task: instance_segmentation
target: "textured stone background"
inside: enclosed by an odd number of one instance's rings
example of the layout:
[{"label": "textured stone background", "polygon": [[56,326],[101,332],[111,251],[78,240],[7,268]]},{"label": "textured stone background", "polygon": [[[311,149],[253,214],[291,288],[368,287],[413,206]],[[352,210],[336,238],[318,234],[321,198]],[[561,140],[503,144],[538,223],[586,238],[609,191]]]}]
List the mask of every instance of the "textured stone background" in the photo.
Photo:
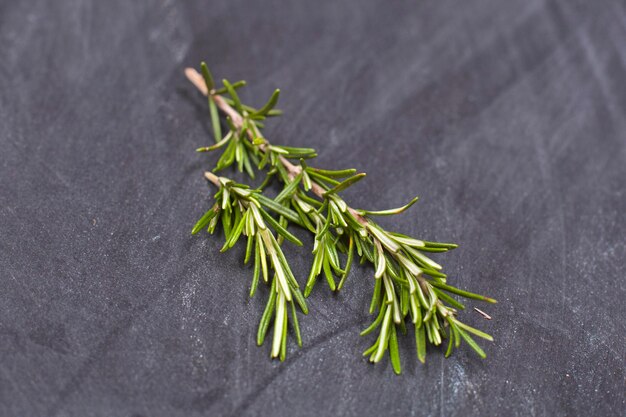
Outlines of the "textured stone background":
[{"label": "textured stone background", "polygon": [[[530,416],[625,415],[626,131],[626,3],[600,0],[363,1],[4,1],[0,10],[0,416],[406,416]],[[312,315],[301,318],[305,347],[300,350],[291,342],[285,364],[269,361],[269,345],[258,349],[253,342],[265,292],[249,302],[247,294],[251,271],[242,266],[242,248],[219,255],[219,238],[189,236],[189,229],[210,203],[201,172],[216,161],[192,150],[211,141],[206,104],[183,78],[183,67],[207,60],[217,76],[250,81],[244,99],[260,104],[274,87],[282,87],[285,117],[270,124],[266,134],[277,143],[317,147],[320,167],[357,167],[370,176],[344,195],[353,206],[378,209],[400,205],[417,193],[422,199],[409,213],[382,223],[425,238],[459,242],[460,249],[439,257],[454,283],[496,297],[501,303],[484,307],[495,319],[488,322],[470,310],[462,317],[495,335],[496,342],[483,344],[489,357],[483,362],[466,347],[447,360],[433,348],[424,367],[415,360],[413,336],[400,339],[404,374],[396,378],[387,362],[373,367],[359,356],[373,340],[357,336],[370,319],[366,312],[373,283],[371,269],[357,267],[342,294],[332,298],[321,284],[309,300]],[[310,239],[302,249],[288,251],[297,275],[304,281],[309,265]]]}]

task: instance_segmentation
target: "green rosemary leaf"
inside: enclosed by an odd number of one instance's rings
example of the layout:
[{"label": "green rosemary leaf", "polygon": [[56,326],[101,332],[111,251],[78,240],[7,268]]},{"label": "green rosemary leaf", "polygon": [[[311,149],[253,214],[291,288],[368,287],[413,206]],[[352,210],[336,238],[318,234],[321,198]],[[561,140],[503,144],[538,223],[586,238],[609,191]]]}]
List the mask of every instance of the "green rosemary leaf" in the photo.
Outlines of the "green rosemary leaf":
[{"label": "green rosemary leaf", "polygon": [[256,197],[260,203],[262,205],[278,214],[283,216],[290,221],[299,225],[303,225],[297,213],[286,207],[285,207],[271,199],[267,197],[262,194],[257,194]]},{"label": "green rosemary leaf", "polygon": [[357,210],[360,214],[364,215],[385,216],[398,214],[403,212],[410,208],[414,203],[418,201],[418,197],[416,197],[409,202],[409,203],[404,206],[395,209],[391,209],[379,211]]},{"label": "green rosemary leaf", "polygon": [[[430,303],[426,298],[422,289],[422,286],[418,284],[416,287],[416,291],[417,299],[419,302],[420,306],[427,310],[430,309]],[[425,321],[427,320],[422,320]]]},{"label": "green rosemary leaf", "polygon": [[280,246],[274,236],[270,233],[268,233],[269,237],[271,241],[271,244],[282,267],[287,277],[290,289],[295,290],[299,289],[298,283],[294,276],[288,263]]},{"label": "green rosemary leaf", "polygon": [[254,237],[251,235],[249,235],[247,239],[246,252],[244,260],[244,264],[247,264],[250,258],[254,241]]},{"label": "green rosemary leaf", "polygon": [[297,314],[294,301],[290,303],[291,307],[292,323],[296,338],[298,346],[302,348],[302,341],[301,334],[298,321]]},{"label": "green rosemary leaf", "polygon": [[[279,225],[285,229],[288,227],[288,221],[283,217],[285,216],[279,216],[279,220],[278,221]],[[277,239],[278,244],[281,245],[282,245],[284,241],[284,237],[283,235],[279,235]]]},{"label": "green rosemary leaf", "polygon": [[400,297],[401,303],[400,302],[401,307],[402,317],[406,317],[408,313],[410,305],[409,304],[409,292],[407,288],[406,287],[402,287],[401,289],[401,293]]},{"label": "green rosemary leaf", "polygon": [[353,249],[355,239],[351,236],[349,237],[348,256],[346,262],[346,267],[345,265],[344,271],[345,271],[338,285],[337,290],[341,290],[349,274],[353,260],[354,251],[354,247]]},{"label": "green rosemary leaf", "polygon": [[[423,322],[427,325],[429,324],[431,319],[433,315],[434,309],[430,308],[429,308],[426,313],[423,319]],[[429,339],[431,343],[433,343],[433,339]],[[429,336],[430,338],[430,333]]]},{"label": "green rosemary leaf", "polygon": [[380,335],[380,340],[378,348],[373,356],[370,360],[375,363],[381,360],[388,346],[388,342],[389,328],[392,324],[391,315],[392,309],[388,308],[383,319]]},{"label": "green rosemary leaf", "polygon": [[399,354],[398,344],[396,330],[395,325],[392,325],[391,328],[389,342],[389,351],[392,365],[393,369],[396,374],[401,374],[401,366]]},{"label": "green rosemary leaf", "polygon": [[295,236],[282,226],[271,216],[264,210],[260,209],[259,211],[263,217],[277,233],[293,243],[299,246],[303,245],[301,241]]},{"label": "green rosemary leaf", "polygon": [[191,233],[194,235],[196,234],[206,226],[207,226],[212,219],[216,216],[219,211],[219,207],[216,203],[212,208],[207,211],[197,222],[194,226]]},{"label": "green rosemary leaf", "polygon": [[386,304],[383,304],[379,310],[379,313],[376,319],[365,329],[360,333],[360,336],[364,336],[370,333],[378,327],[382,321],[388,307]]},{"label": "green rosemary leaf", "polygon": [[274,329],[271,352],[271,357],[280,357],[281,349],[283,342],[285,318],[286,309],[285,308],[286,301],[285,300],[285,295],[283,291],[279,291],[277,295],[275,316],[274,325]]},{"label": "green rosemary leaf", "polygon": [[377,279],[380,279],[387,268],[386,263],[386,259],[379,243],[376,240],[377,247],[377,251],[374,252],[375,256],[375,266],[376,268],[374,277]]},{"label": "green rosemary leaf", "polygon": [[197,152],[207,152],[212,151],[221,147],[227,143],[232,137],[232,132],[229,132],[226,136],[213,145],[208,147],[201,147],[196,149]]},{"label": "green rosemary leaf", "polygon": [[417,250],[409,246],[404,245],[405,252],[409,253],[414,259],[429,269],[440,270],[442,269],[441,265],[440,265],[421,253]]},{"label": "green rosemary leaf", "polygon": [[[232,84],[232,88],[236,90],[242,87],[246,86],[246,84],[247,84],[245,80],[240,80],[233,83]],[[215,90],[215,94],[224,94],[228,92],[228,90],[224,87]]]},{"label": "green rosemary leaf", "polygon": [[228,80],[224,79],[222,81],[228,93],[231,97],[234,103],[235,107],[240,114],[243,113],[243,110],[241,102],[235,90]]},{"label": "green rosemary leaf", "polygon": [[444,248],[440,248],[428,247],[424,246],[419,248],[420,251],[424,252],[439,253],[446,252],[450,249]]},{"label": "green rosemary leaf", "polygon": [[310,197],[303,192],[299,191],[297,195],[298,195],[298,199],[299,198],[310,205],[317,207],[321,207],[323,203],[318,200],[315,199]]},{"label": "green rosemary leaf", "polygon": [[218,210],[218,213],[209,223],[207,230],[208,233],[213,234],[216,227],[220,219],[220,213]]},{"label": "green rosemary leaf", "polygon": [[368,230],[372,233],[381,244],[391,252],[396,253],[401,249],[400,245],[395,242],[388,234],[375,224],[370,221],[367,226]]},{"label": "green rosemary leaf", "polygon": [[377,338],[376,342],[370,347],[365,351],[363,353],[363,357],[368,356],[374,352],[377,349],[379,341],[380,338]]},{"label": "green rosemary leaf", "polygon": [[231,140],[226,148],[226,149],[218,161],[213,171],[218,171],[223,169],[231,165],[234,160],[235,156],[235,149],[238,143],[234,140]]},{"label": "green rosemary leaf", "polygon": [[480,357],[484,359],[486,358],[486,354],[485,353],[480,347],[471,337],[471,336],[461,329],[459,327],[458,331],[460,335],[477,353]]},{"label": "green rosemary leaf", "polygon": [[326,184],[326,183],[332,185],[330,186],[335,186],[340,184],[340,182],[335,180],[335,179],[328,177],[322,174],[320,174],[309,169],[307,172],[308,172],[310,176],[317,180],[319,185],[326,189],[330,189],[329,188]]},{"label": "green rosemary leaf", "polygon": [[456,324],[460,329],[459,330],[463,329],[480,337],[490,341],[493,341],[493,337],[490,335],[486,333],[472,327],[468,325],[457,320],[454,320]]},{"label": "green rosemary leaf", "polygon": [[315,228],[309,219],[307,215],[303,212],[299,206],[296,201],[292,200],[292,206],[295,211],[299,217],[298,216],[299,225],[304,227],[310,231],[310,232],[315,233]]},{"label": "green rosemary leaf", "polygon": [[322,217],[322,213],[326,211],[328,214],[328,210],[329,200],[325,198],[323,199],[322,206],[318,209],[316,210],[316,214],[317,214]]},{"label": "green rosemary leaf", "polygon": [[464,304],[461,303],[456,300],[444,292],[437,289],[437,288],[433,288],[434,291],[440,299],[444,301],[453,307],[458,309],[460,310],[464,310],[465,308]]},{"label": "green rosemary leaf", "polygon": [[316,235],[316,240],[321,241],[330,228],[331,221],[331,217],[327,216],[325,220],[324,224],[320,230]]},{"label": "green rosemary leaf", "polygon": [[324,256],[324,251],[320,249],[315,253],[313,263],[309,275],[305,288],[304,296],[307,297],[309,296],[315,284],[316,278],[320,273]]},{"label": "green rosemary leaf", "polygon": [[238,221],[235,226],[231,231],[230,236],[220,251],[223,252],[233,247],[239,238],[244,227],[245,221],[246,216],[242,216]]},{"label": "green rosemary leaf", "polygon": [[330,201],[329,206],[331,210],[334,221],[333,222],[333,226],[338,227],[347,227],[347,224],[343,217],[342,213],[340,209],[334,201]]},{"label": "green rosemary leaf", "polygon": [[265,116],[254,113],[248,115],[248,118],[256,123],[257,122],[263,120],[265,120]]},{"label": "green rosemary leaf", "polygon": [[[260,271],[260,256],[259,252],[258,245],[255,245],[255,252],[254,265],[253,278],[249,295],[251,299],[255,294],[259,279]],[[250,239],[254,239],[251,236]]]},{"label": "green rosemary leaf", "polygon": [[293,194],[293,193],[297,188],[302,178],[302,174],[300,173],[292,180],[294,181],[289,182],[274,200],[275,202],[280,204],[281,202]]},{"label": "green rosemary leaf", "polygon": [[415,326],[416,348],[417,352],[417,356],[420,362],[425,363],[426,353],[426,347],[425,340],[426,342],[425,331],[425,326],[422,326],[420,320],[419,327],[417,323]]},{"label": "green rosemary leaf", "polygon": [[445,357],[448,358],[451,354],[453,349],[454,341],[454,333],[450,331],[449,338],[447,349],[445,353]]},{"label": "green rosemary leaf", "polygon": [[243,165],[246,172],[250,177],[251,179],[255,179],[255,175],[250,162],[250,157],[248,154],[248,152],[244,152],[243,155]]},{"label": "green rosemary leaf", "polygon": [[236,152],[235,154],[239,172],[243,172],[243,154],[246,153],[245,149],[245,145],[242,144],[244,143],[240,141],[237,146],[236,148]]},{"label": "green rosemary leaf", "polygon": [[276,89],[268,101],[262,108],[258,110],[255,114],[262,115],[266,115],[274,108],[278,101],[280,93],[280,89]]},{"label": "green rosemary leaf", "polygon": [[351,186],[365,177],[366,175],[365,173],[361,173],[353,176],[343,181],[326,192],[326,194],[331,194],[340,192]]},{"label": "green rosemary leaf", "polygon": [[345,272],[339,266],[339,260],[336,248],[336,245],[331,242],[327,239],[326,245],[324,245],[326,252],[328,256],[329,265],[338,273],[342,274]]},{"label": "green rosemary leaf", "polygon": [[329,262],[327,257],[324,257],[322,264],[323,266],[323,270],[331,291],[335,291],[336,287],[335,283],[334,278],[331,271]]},{"label": "green rosemary leaf", "polygon": [[435,287],[439,288],[452,293],[462,296],[466,298],[475,299],[485,301],[491,303],[496,303],[498,302],[494,299],[477,294],[462,290],[455,287],[432,280],[428,282]]},{"label": "green rosemary leaf", "polygon": [[423,328],[425,329],[426,333],[429,343],[434,344],[435,344],[435,342],[433,338],[431,323],[432,322],[425,321],[422,327]]},{"label": "green rosemary leaf", "polygon": [[308,307],[305,300],[303,295],[299,288],[292,288],[292,293],[296,302],[299,306],[304,315],[308,314]]},{"label": "green rosemary leaf", "polygon": [[454,249],[458,247],[458,245],[453,243],[441,243],[437,242],[423,241],[425,245],[429,247],[440,248]]},{"label": "green rosemary leaf", "polygon": [[238,137],[241,137],[239,130],[234,124],[234,123],[231,117],[229,115],[226,119],[227,124],[231,132]]},{"label": "green rosemary leaf", "polygon": [[362,242],[362,249],[365,256],[367,260],[368,260],[372,263],[374,263],[373,247],[372,246],[371,242],[367,241],[366,242]]},{"label": "green rosemary leaf", "polygon": [[271,285],[269,297],[268,301],[260,322],[258,331],[257,336],[257,345],[260,346],[263,344],[270,322],[276,301],[276,278],[274,278]]},{"label": "green rosemary leaf", "polygon": [[205,62],[201,62],[200,67],[201,65],[201,72],[202,74],[207,87],[207,90],[210,92],[214,87],[215,86],[213,78]]},{"label": "green rosemary leaf", "polygon": [[211,119],[214,135],[214,139],[217,144],[222,138],[221,128],[218,111],[217,106],[210,96],[208,100],[209,102],[209,106]]},{"label": "green rosemary leaf", "polygon": [[283,111],[278,109],[272,109],[265,115],[268,117],[274,117],[279,116],[283,114]]},{"label": "green rosemary leaf", "polygon": [[302,159],[307,158],[305,159],[310,159],[314,158],[318,156],[317,153],[306,154],[290,153],[283,156],[288,159]]},{"label": "green rosemary leaf", "polygon": [[376,306],[378,306],[380,302],[380,296],[381,292],[382,280],[378,279],[380,280],[375,280],[374,290],[373,292],[372,299],[370,305],[369,313],[372,314],[374,313]]},{"label": "green rosemary leaf", "polygon": [[446,319],[448,322],[453,333],[453,336],[455,340],[455,347],[457,348],[460,346],[461,338],[459,330],[455,323],[450,316],[447,316]]},{"label": "green rosemary leaf", "polygon": [[268,246],[267,250],[269,254],[273,269],[274,269],[276,278],[278,279],[278,284],[281,294],[284,294],[286,301],[292,300],[292,294],[289,283],[289,278],[287,272],[284,270],[282,265],[275,252],[273,252]]},{"label": "green rosemary leaf", "polygon": [[280,150],[284,157],[291,159],[308,159],[316,157],[317,155],[314,149],[310,148],[300,148],[284,146],[273,146],[272,148],[276,150]]},{"label": "green rosemary leaf", "polygon": [[[276,170],[272,169],[267,173],[265,178],[261,184],[258,188],[259,190],[263,190],[269,183],[273,177],[273,176],[276,172]],[[258,194],[261,195],[263,194]]]},{"label": "green rosemary leaf", "polygon": [[274,145],[270,145],[269,147],[268,145],[268,149],[274,153],[276,153],[282,155],[287,155],[289,152],[286,150],[278,146]]},{"label": "green rosemary leaf", "polygon": [[[259,170],[262,170],[267,164],[269,162],[270,152],[264,152],[262,157],[258,165],[257,166]],[[274,169],[276,168],[271,168]]]},{"label": "green rosemary leaf", "polygon": [[[222,211],[223,213],[221,217],[222,219],[222,226],[224,233],[226,241],[230,238],[231,230],[232,213],[226,210],[224,210],[224,204],[222,207]],[[227,207],[229,207],[228,204]]]},{"label": "green rosemary leaf", "polygon": [[386,269],[387,274],[397,283],[402,286],[408,286],[410,285],[408,281],[404,275],[400,273],[400,269],[397,268],[395,262],[392,257],[385,253],[384,253]]},{"label": "green rosemary leaf", "polygon": [[411,307],[410,312],[411,312],[412,322],[420,327],[423,322],[422,319],[421,309],[419,306],[419,302],[416,293],[411,293],[409,298]]},{"label": "green rosemary leaf", "polygon": [[286,306],[285,305],[284,314],[283,324],[282,331],[281,340],[280,357],[280,361],[282,362],[286,359],[287,341],[288,318],[288,314]]},{"label": "green rosemary leaf", "polygon": [[447,277],[447,275],[438,271],[429,268],[419,261],[416,261],[417,265],[421,268],[423,274],[429,275],[432,277],[444,280],[444,284]]},{"label": "green rosemary leaf", "polygon": [[[364,230],[363,224],[362,226],[356,219],[350,212],[351,211],[346,211],[343,216],[344,219],[349,226],[354,230],[360,234],[364,233],[364,234],[368,233]],[[359,255],[361,255],[360,251],[359,249]]]},{"label": "green rosemary leaf", "polygon": [[264,246],[261,240],[261,238],[257,233],[257,247],[259,251],[259,256],[261,263],[261,269],[264,282],[268,282],[268,272],[267,261]]},{"label": "green rosemary leaf", "polygon": [[336,194],[333,194],[329,195],[329,200],[336,206],[340,213],[345,213],[348,211],[348,207],[346,202]]},{"label": "green rosemary leaf", "polygon": [[422,269],[418,267],[415,263],[406,258],[401,252],[400,252],[395,255],[396,260],[407,270],[409,274],[415,277],[422,275],[423,271]]},{"label": "green rosemary leaf", "polygon": [[326,177],[330,177],[343,178],[352,175],[356,173],[356,169],[334,170],[328,170],[316,168],[308,167],[306,172],[318,174]]},{"label": "green rosemary leaf", "polygon": [[[305,191],[310,191],[312,187],[312,185],[310,177],[306,171],[302,171],[303,178],[302,179],[303,183],[303,187]],[[303,161],[303,159],[300,160]],[[315,201],[317,200],[312,200]]]}]

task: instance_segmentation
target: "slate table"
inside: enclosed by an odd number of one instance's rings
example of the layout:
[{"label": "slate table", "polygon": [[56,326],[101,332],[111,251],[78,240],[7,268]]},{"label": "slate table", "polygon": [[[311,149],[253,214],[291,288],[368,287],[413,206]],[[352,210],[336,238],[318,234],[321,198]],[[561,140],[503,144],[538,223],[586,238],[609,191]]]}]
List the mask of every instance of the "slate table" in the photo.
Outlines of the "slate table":
[{"label": "slate table", "polygon": [[[600,0],[378,1],[7,1],[0,2],[0,416],[544,416],[625,416],[626,254],[626,3]],[[357,335],[371,319],[366,312],[373,284],[371,268],[356,268],[342,293],[331,297],[322,282],[309,300],[311,315],[301,318],[305,346],[300,350],[290,341],[287,362],[269,361],[269,346],[255,347],[255,333],[266,290],[253,300],[247,298],[251,270],[242,266],[242,248],[219,255],[220,240],[209,236],[190,237],[190,227],[208,206],[210,189],[201,175],[216,159],[194,153],[195,148],[212,142],[206,103],[183,77],[183,68],[207,59],[217,77],[250,81],[242,97],[259,105],[278,86],[285,116],[269,124],[266,135],[278,143],[319,149],[318,167],[356,167],[369,177],[343,195],[355,207],[380,209],[402,205],[416,193],[422,200],[406,215],[381,220],[385,226],[425,238],[458,242],[461,248],[439,257],[456,285],[498,298],[497,306],[474,304],[494,317],[488,322],[470,309],[462,317],[496,336],[494,343],[483,343],[489,358],[481,360],[466,346],[446,361],[438,349],[430,349],[426,365],[417,363],[412,335],[399,339],[404,372],[397,378],[386,361],[374,367],[359,356],[373,340]],[[306,247],[287,250],[297,276],[304,281],[309,267],[311,238],[297,230]]]}]

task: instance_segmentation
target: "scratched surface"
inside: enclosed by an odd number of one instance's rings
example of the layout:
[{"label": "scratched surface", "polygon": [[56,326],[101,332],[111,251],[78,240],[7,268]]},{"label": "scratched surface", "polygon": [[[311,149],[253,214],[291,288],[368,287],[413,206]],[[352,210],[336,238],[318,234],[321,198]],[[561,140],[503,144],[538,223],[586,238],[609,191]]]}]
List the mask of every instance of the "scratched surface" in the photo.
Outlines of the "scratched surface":
[{"label": "scratched surface", "polygon": [[[0,416],[524,416],[625,415],[626,297],[626,4],[622,1],[362,1],[214,1],[40,1],[1,1],[0,7]],[[255,332],[266,290],[250,301],[246,296],[252,271],[242,266],[242,248],[219,255],[220,240],[208,236],[190,237],[189,228],[210,204],[201,172],[216,161],[192,150],[211,141],[205,103],[182,76],[183,67],[208,60],[216,76],[250,81],[244,99],[259,103],[276,87],[282,87],[285,117],[269,124],[266,135],[278,143],[319,148],[318,167],[356,167],[369,177],[344,195],[354,207],[379,209],[401,205],[416,193],[422,200],[408,214],[383,221],[384,225],[424,238],[458,242],[461,248],[438,258],[457,285],[493,296],[500,304],[480,307],[495,318],[488,322],[470,309],[462,317],[496,336],[496,342],[483,344],[489,357],[482,362],[467,346],[445,361],[439,349],[431,349],[425,366],[416,362],[412,335],[399,340],[404,373],[396,378],[387,362],[372,367],[359,355],[373,340],[357,336],[370,319],[366,312],[373,284],[373,270],[356,267],[343,293],[333,297],[320,284],[309,300],[311,315],[301,318],[305,347],[299,350],[291,340],[286,363],[270,362],[268,346],[255,347]],[[303,248],[287,250],[297,276],[304,281],[310,262],[310,238]]]}]

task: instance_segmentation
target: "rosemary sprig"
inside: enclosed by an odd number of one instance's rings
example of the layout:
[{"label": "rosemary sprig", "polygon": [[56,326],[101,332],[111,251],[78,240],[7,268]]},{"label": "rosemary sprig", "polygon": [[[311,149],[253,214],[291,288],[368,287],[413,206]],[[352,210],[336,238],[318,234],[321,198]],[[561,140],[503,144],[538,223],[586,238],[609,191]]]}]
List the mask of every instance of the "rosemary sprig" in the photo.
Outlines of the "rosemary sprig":
[{"label": "rosemary sprig", "polygon": [[284,360],[286,353],[287,330],[289,321],[288,310],[291,310],[292,323],[299,347],[302,345],[295,307],[296,303],[304,314],[308,313],[307,306],[298,284],[271,229],[299,246],[303,243],[275,221],[262,206],[258,198],[260,191],[251,189],[246,185],[236,183],[229,179],[206,172],[204,177],[219,188],[214,197],[216,202],[200,219],[191,231],[194,234],[205,228],[212,234],[220,220],[225,234],[225,242],[221,250],[223,252],[233,247],[242,235],[247,237],[245,264],[254,256],[254,270],[250,293],[250,298],[255,294],[260,275],[267,284],[271,270],[273,270],[270,295],[260,323],[257,338],[258,345],[263,345],[272,317],[274,318],[274,328],[271,352],[271,357],[279,357]]},{"label": "rosemary sprig", "polygon": [[[267,266],[263,266],[267,256],[276,275],[271,284],[272,292],[260,324],[258,342],[262,343],[274,310],[274,333],[271,356],[284,358],[287,324],[287,303],[291,303],[295,331],[300,344],[301,340],[295,313],[294,298],[306,314],[306,307],[297,283],[280,248],[284,238],[300,245],[302,243],[286,229],[292,222],[314,233],[313,260],[304,293],[305,298],[311,293],[319,276],[323,273],[331,292],[343,288],[356,254],[362,263],[370,262],[374,267],[374,288],[369,313],[377,315],[369,327],[362,331],[363,336],[378,330],[376,341],[363,353],[374,363],[379,362],[388,351],[394,372],[401,373],[397,334],[407,334],[407,321],[414,327],[418,360],[425,362],[426,341],[436,346],[448,339],[446,357],[464,341],[484,359],[485,353],[469,334],[491,340],[491,336],[458,320],[457,313],[465,307],[454,296],[495,303],[494,299],[462,290],[450,285],[440,265],[424,254],[430,252],[444,252],[456,248],[455,244],[432,242],[385,230],[373,220],[374,216],[394,215],[404,212],[417,201],[417,196],[403,207],[380,211],[371,211],[352,208],[337,194],[363,179],[366,175],[353,169],[329,170],[311,167],[304,161],[317,155],[314,149],[281,146],[270,143],[261,133],[266,118],[282,114],[276,107],[280,91],[276,90],[265,105],[258,109],[241,103],[236,90],[246,82],[231,83],[223,79],[223,86],[217,89],[208,68],[202,63],[202,75],[190,68],[186,69],[187,78],[208,98],[216,144],[198,149],[202,153],[224,148],[214,171],[219,171],[236,163],[240,172],[245,171],[253,179],[258,171],[266,171],[266,177],[261,186],[254,190],[208,172],[205,177],[219,188],[215,197],[218,202],[199,221],[193,232],[207,225],[210,232],[215,229],[217,213],[230,208],[227,215],[222,217],[226,240],[223,250],[233,246],[242,232],[248,237],[247,260],[255,247],[255,267],[251,295],[258,281],[258,262],[266,277]],[[284,185],[282,190],[273,200],[263,195],[264,188],[274,177]],[[228,131],[223,137],[216,109],[225,113]],[[279,220],[274,219],[265,209],[275,212]],[[347,260],[342,265],[339,253],[345,254]],[[277,239],[267,228],[267,223],[278,235]]]}]

